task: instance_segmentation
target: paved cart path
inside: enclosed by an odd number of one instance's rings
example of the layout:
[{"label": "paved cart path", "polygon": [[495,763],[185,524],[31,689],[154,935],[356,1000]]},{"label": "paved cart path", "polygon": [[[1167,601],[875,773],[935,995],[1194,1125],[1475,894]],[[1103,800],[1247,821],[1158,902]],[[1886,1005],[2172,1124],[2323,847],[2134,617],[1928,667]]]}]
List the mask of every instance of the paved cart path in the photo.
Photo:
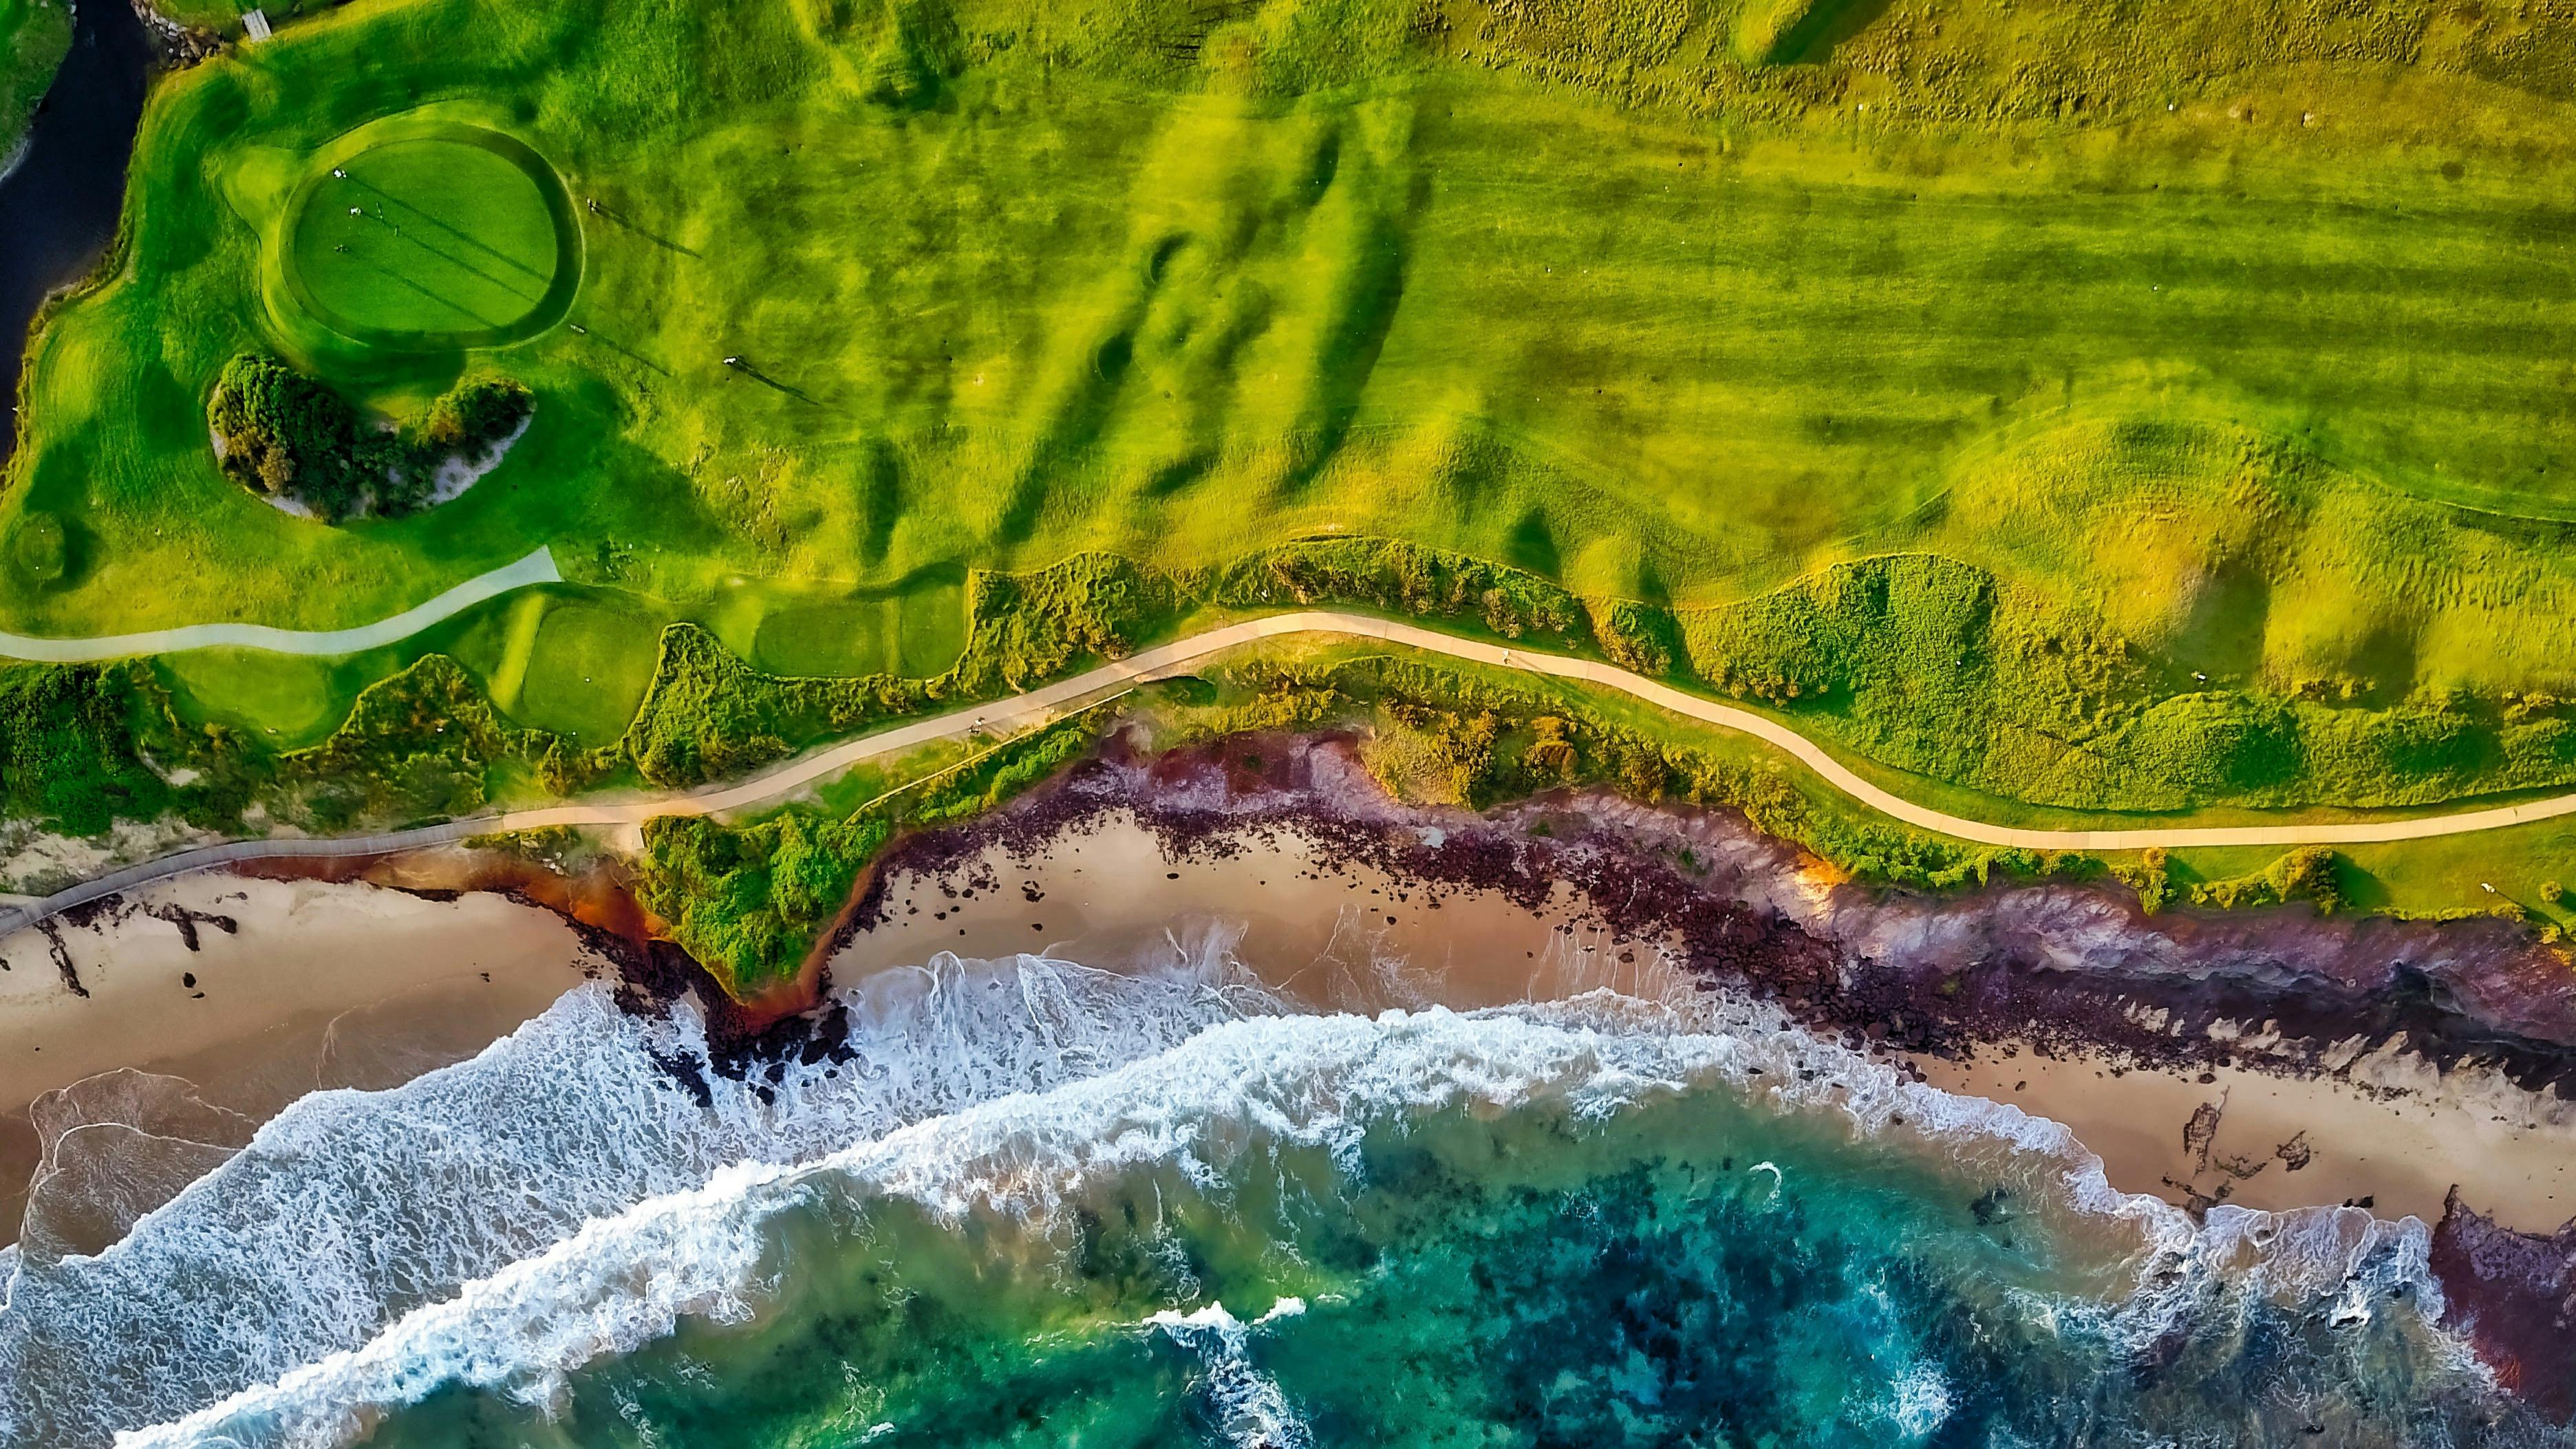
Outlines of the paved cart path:
[{"label": "paved cart path", "polygon": [[89,662],[136,655],[168,653],[211,647],[242,647],[296,655],[336,657],[393,644],[491,598],[531,585],[560,582],[562,577],[549,550],[542,547],[518,561],[472,578],[405,612],[373,624],[335,631],[300,631],[243,623],[201,624],[86,639],[55,639],[0,632],[0,657],[55,663]]},{"label": "paved cart path", "polygon": [[62,910],[155,880],[234,862],[299,857],[359,857],[451,843],[476,835],[557,826],[634,826],[657,816],[714,814],[772,802],[856,764],[979,732],[1000,733],[1061,715],[1086,700],[1188,669],[1214,655],[1255,642],[1304,635],[1373,639],[1485,665],[1580,681],[1630,695],[1678,715],[1755,737],[1784,751],[1850,797],[1909,825],[1976,843],[2047,850],[2122,850],[2154,847],[2343,845],[2394,842],[2472,833],[2576,814],[2576,794],[2448,814],[2362,822],[2064,830],[2011,827],[1967,819],[1907,800],[1873,783],[1782,722],[1734,706],[1706,699],[1610,664],[1456,637],[1408,622],[1318,609],[1243,621],[1177,640],[1020,695],[910,722],[811,752],[738,783],[619,801],[588,801],[506,812],[374,836],[233,842],[197,848],[123,869],[38,901],[0,910],[0,937]]}]

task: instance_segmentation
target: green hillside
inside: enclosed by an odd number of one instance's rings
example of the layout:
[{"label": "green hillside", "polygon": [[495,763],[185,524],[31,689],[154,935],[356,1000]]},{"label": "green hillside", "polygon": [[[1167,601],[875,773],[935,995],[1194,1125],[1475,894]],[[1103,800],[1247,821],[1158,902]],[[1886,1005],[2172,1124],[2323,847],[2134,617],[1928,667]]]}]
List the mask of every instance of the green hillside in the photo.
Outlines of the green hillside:
[{"label": "green hillside", "polygon": [[[799,675],[937,674],[962,644],[961,581],[1101,550],[1164,570],[1210,570],[1317,535],[1391,539],[1526,571],[1595,603],[1773,623],[1690,645],[1710,686],[1758,699],[1835,629],[1847,564],[1902,555],[1952,580],[1843,650],[1828,697],[1776,697],[1866,759],[2010,801],[2133,809],[2336,800],[2354,778],[2408,804],[2557,782],[2557,756],[2499,742],[2576,696],[2568,544],[2576,533],[2576,21],[2465,4],[2323,4],[1438,0],[894,0],[357,1],[160,82],[136,157],[125,270],[56,315],[32,349],[26,433],[0,504],[0,629],[78,635],[226,618],[322,628],[376,619],[550,542],[581,599],[473,623],[468,670],[514,720],[592,741],[615,737],[640,698],[665,624],[693,619],[758,667]],[[508,377],[533,392],[534,419],[505,462],[460,499],[411,516],[328,524],[280,511],[217,469],[206,419],[215,377],[242,353],[278,356],[388,422],[409,422],[464,377]],[[321,668],[162,671],[207,716],[309,738],[415,650]],[[2243,778],[2158,764],[2259,716],[2311,743]],[[2023,697],[2034,639],[2076,651],[2040,671],[2076,693]],[[1985,598],[1969,645],[1928,614]]]}]

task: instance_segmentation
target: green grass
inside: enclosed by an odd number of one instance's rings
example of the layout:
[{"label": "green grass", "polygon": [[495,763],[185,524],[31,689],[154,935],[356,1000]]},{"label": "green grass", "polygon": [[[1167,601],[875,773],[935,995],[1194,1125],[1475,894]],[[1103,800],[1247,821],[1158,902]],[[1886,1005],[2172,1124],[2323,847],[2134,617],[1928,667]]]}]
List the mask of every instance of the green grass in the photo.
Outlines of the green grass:
[{"label": "green grass", "polygon": [[759,622],[751,657],[763,668],[778,674],[809,675],[891,673],[923,678],[942,672],[954,662],[965,645],[966,614],[962,585],[945,580],[925,580],[913,589],[887,592],[879,596],[787,606],[766,614]]},{"label": "green grass", "polygon": [[532,334],[559,320],[577,285],[581,251],[576,214],[550,166],[521,142],[491,129],[413,114],[359,128],[322,149],[270,224],[281,229],[272,246],[288,303],[343,341],[404,354],[500,345]]},{"label": "green grass", "polygon": [[[2550,360],[2576,298],[2576,267],[2555,244],[2563,151],[2531,139],[2520,177],[2497,167],[2499,116],[2562,104],[2425,75],[2451,139],[2393,150],[2354,99],[2329,127],[2230,126],[2206,83],[2185,112],[1985,138],[1809,117],[1795,128],[1612,105],[1596,87],[1498,74],[1393,36],[1371,74],[1297,95],[1231,96],[1215,67],[1139,78],[1095,55],[1053,56],[1068,20],[954,14],[934,106],[869,100],[883,24],[820,36],[809,13],[781,3],[670,18],[623,4],[499,7],[421,0],[354,6],[166,88],[144,141],[135,278],[68,312],[45,340],[19,506],[68,515],[92,530],[76,579],[2,599],[15,618],[81,628],[233,604],[288,618],[340,617],[412,597],[538,537],[627,543],[658,592],[702,596],[730,572],[876,587],[930,565],[1043,563],[1086,544],[1199,563],[1315,527],[1385,532],[1681,600],[1726,597],[1888,539],[2001,436],[2180,415],[2288,440],[2361,488],[2550,512],[2568,501],[2572,431]],[[328,535],[240,510],[179,424],[220,358],[267,325],[246,282],[259,188],[208,184],[265,156],[312,156],[383,105],[345,84],[359,53],[419,97],[521,136],[601,203],[578,322],[508,354],[587,480],[403,528]],[[442,362],[318,358],[379,397],[420,395]],[[181,587],[136,591],[118,581],[166,564]],[[124,368],[148,335],[163,367]]]},{"label": "green grass", "polygon": [[0,163],[13,156],[29,122],[69,50],[73,27],[68,0],[0,0]]},{"label": "green grass", "polygon": [[329,312],[370,330],[428,335],[506,327],[532,311],[553,281],[556,241],[551,217],[535,184],[522,171],[488,151],[440,139],[386,143],[347,159],[334,183],[314,186],[292,224],[291,256],[306,285]]},{"label": "green grass", "polygon": [[159,662],[166,682],[187,701],[190,718],[274,736],[268,742],[290,748],[313,743],[329,733],[345,717],[351,696],[335,679],[333,661],[239,649],[197,650],[165,656]]},{"label": "green grass", "polygon": [[513,714],[534,727],[567,734],[586,745],[608,744],[624,731],[651,679],[655,646],[662,620],[611,597],[553,604],[542,616],[525,669],[520,701]]},{"label": "green grass", "polygon": [[[1202,577],[1309,535],[1381,536],[1551,580],[1551,608],[1640,621],[1615,641],[1777,705],[1878,765],[2014,803],[2160,810],[2312,802],[2410,804],[2561,779],[2557,700],[2576,696],[2576,422],[2563,340],[2576,331],[2576,23],[2410,5],[1969,2],[1940,13],[1799,0],[1586,6],[1279,0],[1252,15],[1161,0],[660,6],[637,0],[360,0],[160,84],[136,156],[125,271],[57,312],[32,351],[26,432],[0,505],[0,628],[81,634],[230,617],[317,628],[376,618],[549,541],[585,591],[305,679],[169,665],[191,710],[300,738],[362,687],[449,645],[513,720],[597,746],[629,729],[663,623],[685,619],[768,675],[932,678],[964,655],[971,691],[1034,681],[1099,649],[1080,629],[969,645],[964,580],[1109,550],[1147,572],[1065,580],[1059,624],[1141,580]],[[408,416],[473,369],[525,381],[538,410],[510,461],[462,499],[417,517],[327,527],[270,510],[213,469],[203,419],[216,369],[246,349],[272,349],[387,416]],[[751,709],[722,759],[770,756],[773,724],[855,718],[881,696],[816,687],[783,716]],[[1894,555],[1933,560],[1891,615],[1833,602]],[[1410,582],[1285,579],[1279,591],[1416,608]],[[696,778],[691,694],[636,755]],[[1488,628],[1484,576],[1455,564],[1440,616]],[[1176,597],[1100,610],[1171,628]]]}]

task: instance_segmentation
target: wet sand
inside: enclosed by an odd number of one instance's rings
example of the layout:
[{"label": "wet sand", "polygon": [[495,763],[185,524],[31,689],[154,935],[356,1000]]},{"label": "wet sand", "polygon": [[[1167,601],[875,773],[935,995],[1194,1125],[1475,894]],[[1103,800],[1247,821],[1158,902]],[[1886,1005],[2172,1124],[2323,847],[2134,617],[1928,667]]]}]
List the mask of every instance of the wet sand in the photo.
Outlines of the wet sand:
[{"label": "wet sand", "polygon": [[[598,964],[555,914],[487,893],[444,902],[370,885],[204,875],[141,891],[91,922],[55,933],[87,997],[69,990],[47,935],[30,931],[0,942],[0,1221],[13,1226],[39,1143],[27,1110],[38,1095],[124,1067],[186,1080],[206,1103],[256,1122],[317,1087],[386,1087],[473,1053],[534,1015]],[[1604,988],[1664,999],[1696,990],[1672,949],[1611,934],[1561,884],[1537,911],[1482,887],[1412,883],[1289,829],[1258,829],[1177,861],[1133,819],[1115,813],[1058,838],[1027,860],[996,844],[938,874],[894,874],[885,883],[882,924],[845,942],[829,963],[838,983],[918,964],[944,948],[972,958],[1033,951],[1109,966],[1217,940],[1272,986],[1308,1008],[1368,1012],[1438,1003],[1464,1009]],[[2011,1103],[2066,1123],[2103,1160],[2113,1186],[2182,1203],[2226,1201],[2264,1209],[2364,1201],[2380,1215],[2438,1218],[2450,1186],[2508,1228],[2544,1233],[2576,1214],[2576,1124],[2559,1100],[2403,1061],[2367,1057],[2342,1076],[2285,1076],[2235,1068],[2124,1066],[2079,1053],[1987,1048],[1967,1063],[1924,1054],[1906,1058],[1937,1086]]]},{"label": "wet sand", "polygon": [[200,875],[134,892],[80,926],[63,922],[0,939],[0,943],[0,1243],[12,1238],[39,1144],[28,1110],[38,1096],[123,1067],[184,1079],[208,1105],[258,1121],[320,1087],[386,1087],[473,1054],[545,1008],[593,966],[572,929],[552,913],[487,894],[440,902],[374,886]]},{"label": "wet sand", "polygon": [[[913,963],[944,947],[970,957],[1036,950],[1094,964],[1137,959],[1145,942],[1207,929],[1240,930],[1235,952],[1263,979],[1309,1007],[1365,1011],[1440,1003],[1461,1009],[1563,995],[1601,985],[1650,998],[1694,989],[1663,951],[1587,924],[1562,886],[1545,912],[1530,913],[1493,891],[1408,885],[1365,863],[1340,863],[1291,830],[1227,858],[1167,859],[1154,834],[1114,815],[1027,861],[996,845],[959,870],[887,881],[887,926],[848,942],[830,963],[836,981]],[[2576,1215],[2576,1113],[2557,1099],[2393,1061],[2364,1059],[2344,1078],[2284,1076],[2238,1068],[2124,1066],[2101,1057],[1990,1048],[1966,1064],[1924,1054],[1907,1057],[1931,1083],[2062,1121],[2103,1160],[2111,1185],[2185,1205],[2222,1201],[2266,1209],[2367,1202],[2379,1216],[2439,1220],[2449,1187],[2506,1227],[2546,1233]],[[2207,1138],[2192,1128],[2196,1113],[2219,1107]]]},{"label": "wet sand", "polygon": [[2450,1187],[2496,1223],[2522,1232],[2549,1233],[2576,1215],[2576,1132],[2565,1103],[2424,1071],[2401,1093],[2330,1078],[2294,1078],[2224,1066],[2201,1072],[2129,1068],[2092,1056],[2048,1057],[1989,1049],[1970,1064],[1918,1058],[1928,1081],[1947,1090],[2007,1102],[2063,1123],[2102,1160],[2112,1185],[2189,1206],[2194,1197],[2265,1209],[2345,1203],[2369,1207],[2377,1216],[2440,1220]]},{"label": "wet sand", "polygon": [[1462,1009],[1565,996],[1602,986],[1650,999],[1689,988],[1663,955],[1646,944],[1619,941],[1581,915],[1572,892],[1561,888],[1548,907],[1533,913],[1493,892],[1406,883],[1366,863],[1339,861],[1300,834],[1282,831],[1226,859],[1169,860],[1153,834],[1117,817],[1028,863],[995,846],[962,871],[889,880],[886,924],[845,944],[828,962],[834,981],[847,984],[872,971],[917,964],[942,949],[973,959],[1033,951],[1093,965],[1133,961],[1149,943],[1223,933],[1235,955],[1260,978],[1309,1009],[1365,1012],[1440,1004]]}]

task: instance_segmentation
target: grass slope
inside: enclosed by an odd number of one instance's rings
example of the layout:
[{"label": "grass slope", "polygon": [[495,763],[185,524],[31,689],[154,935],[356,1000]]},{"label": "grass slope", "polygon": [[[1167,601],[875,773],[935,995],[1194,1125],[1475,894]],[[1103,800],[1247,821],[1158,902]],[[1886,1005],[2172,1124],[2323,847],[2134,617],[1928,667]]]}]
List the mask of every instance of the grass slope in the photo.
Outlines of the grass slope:
[{"label": "grass slope", "polygon": [[[966,581],[1107,549],[1177,579],[1318,534],[1376,535],[1517,569],[1665,628],[1666,663],[1787,710],[1883,764],[2028,802],[2139,809],[2351,798],[2404,804],[2561,778],[2556,719],[2576,684],[2567,543],[2576,542],[2576,247],[2576,22],[2443,4],[1953,2],[1290,0],[1212,10],[1167,0],[756,0],[715,7],[628,0],[360,0],[165,81],[138,146],[124,273],[56,313],[36,346],[0,530],[46,567],[0,566],[0,624],[80,634],[237,616],[315,628],[380,616],[548,540],[582,586],[369,658],[286,672],[205,659],[163,665],[183,714],[308,740],[364,686],[443,651],[518,725],[591,749],[650,725],[665,625],[681,621],[772,674],[933,677],[967,649]],[[329,527],[277,513],[223,479],[206,453],[205,396],[227,358],[272,348],[388,416],[408,415],[472,369],[524,380],[538,410],[510,459],[462,499],[420,516]],[[310,180],[362,129],[386,123],[516,137],[566,183],[582,279],[564,325],[500,347],[435,341],[447,311],[498,315],[544,232],[508,179],[412,145],[353,151],[352,175],[438,218],[406,232]],[[309,287],[412,337],[391,347],[322,332],[265,270],[281,244]],[[1850,607],[1891,558],[1931,560],[1890,612]]]},{"label": "grass slope", "polygon": [[[0,597],[15,622],[70,629],[234,610],[305,619],[391,602],[539,536],[630,546],[656,592],[700,596],[732,572],[878,585],[935,564],[1036,564],[1088,545],[1204,561],[1316,527],[1389,533],[1562,572],[1589,589],[1720,598],[1885,539],[2003,434],[2174,417],[2251,430],[2383,491],[2551,514],[2576,497],[2558,345],[2576,300],[2550,94],[2509,93],[2473,77],[2409,75],[2429,110],[2396,144],[2378,96],[2254,70],[2257,121],[2228,120],[2234,89],[2205,79],[2179,109],[2102,124],[2025,122],[1960,137],[1818,101],[1787,126],[1611,104],[1600,88],[1484,69],[1461,21],[1427,39],[1393,14],[1282,5],[1197,38],[1197,66],[1147,71],[1066,39],[1077,14],[928,9],[881,21],[774,3],[674,16],[635,2],[510,7],[418,0],[352,7],[170,85],[154,105],[140,163],[134,277],[63,315],[40,348],[34,426],[10,509],[63,514],[83,544],[68,582]],[[353,122],[420,100],[474,110],[534,143],[604,209],[583,219],[595,261],[578,322],[510,355],[581,483],[501,489],[414,529],[330,535],[262,515],[214,478],[192,423],[213,366],[272,324],[245,283],[264,167],[322,145]],[[434,388],[445,359],[327,358],[338,379],[392,401]],[[348,85],[360,57],[405,79],[394,101]]]}]

